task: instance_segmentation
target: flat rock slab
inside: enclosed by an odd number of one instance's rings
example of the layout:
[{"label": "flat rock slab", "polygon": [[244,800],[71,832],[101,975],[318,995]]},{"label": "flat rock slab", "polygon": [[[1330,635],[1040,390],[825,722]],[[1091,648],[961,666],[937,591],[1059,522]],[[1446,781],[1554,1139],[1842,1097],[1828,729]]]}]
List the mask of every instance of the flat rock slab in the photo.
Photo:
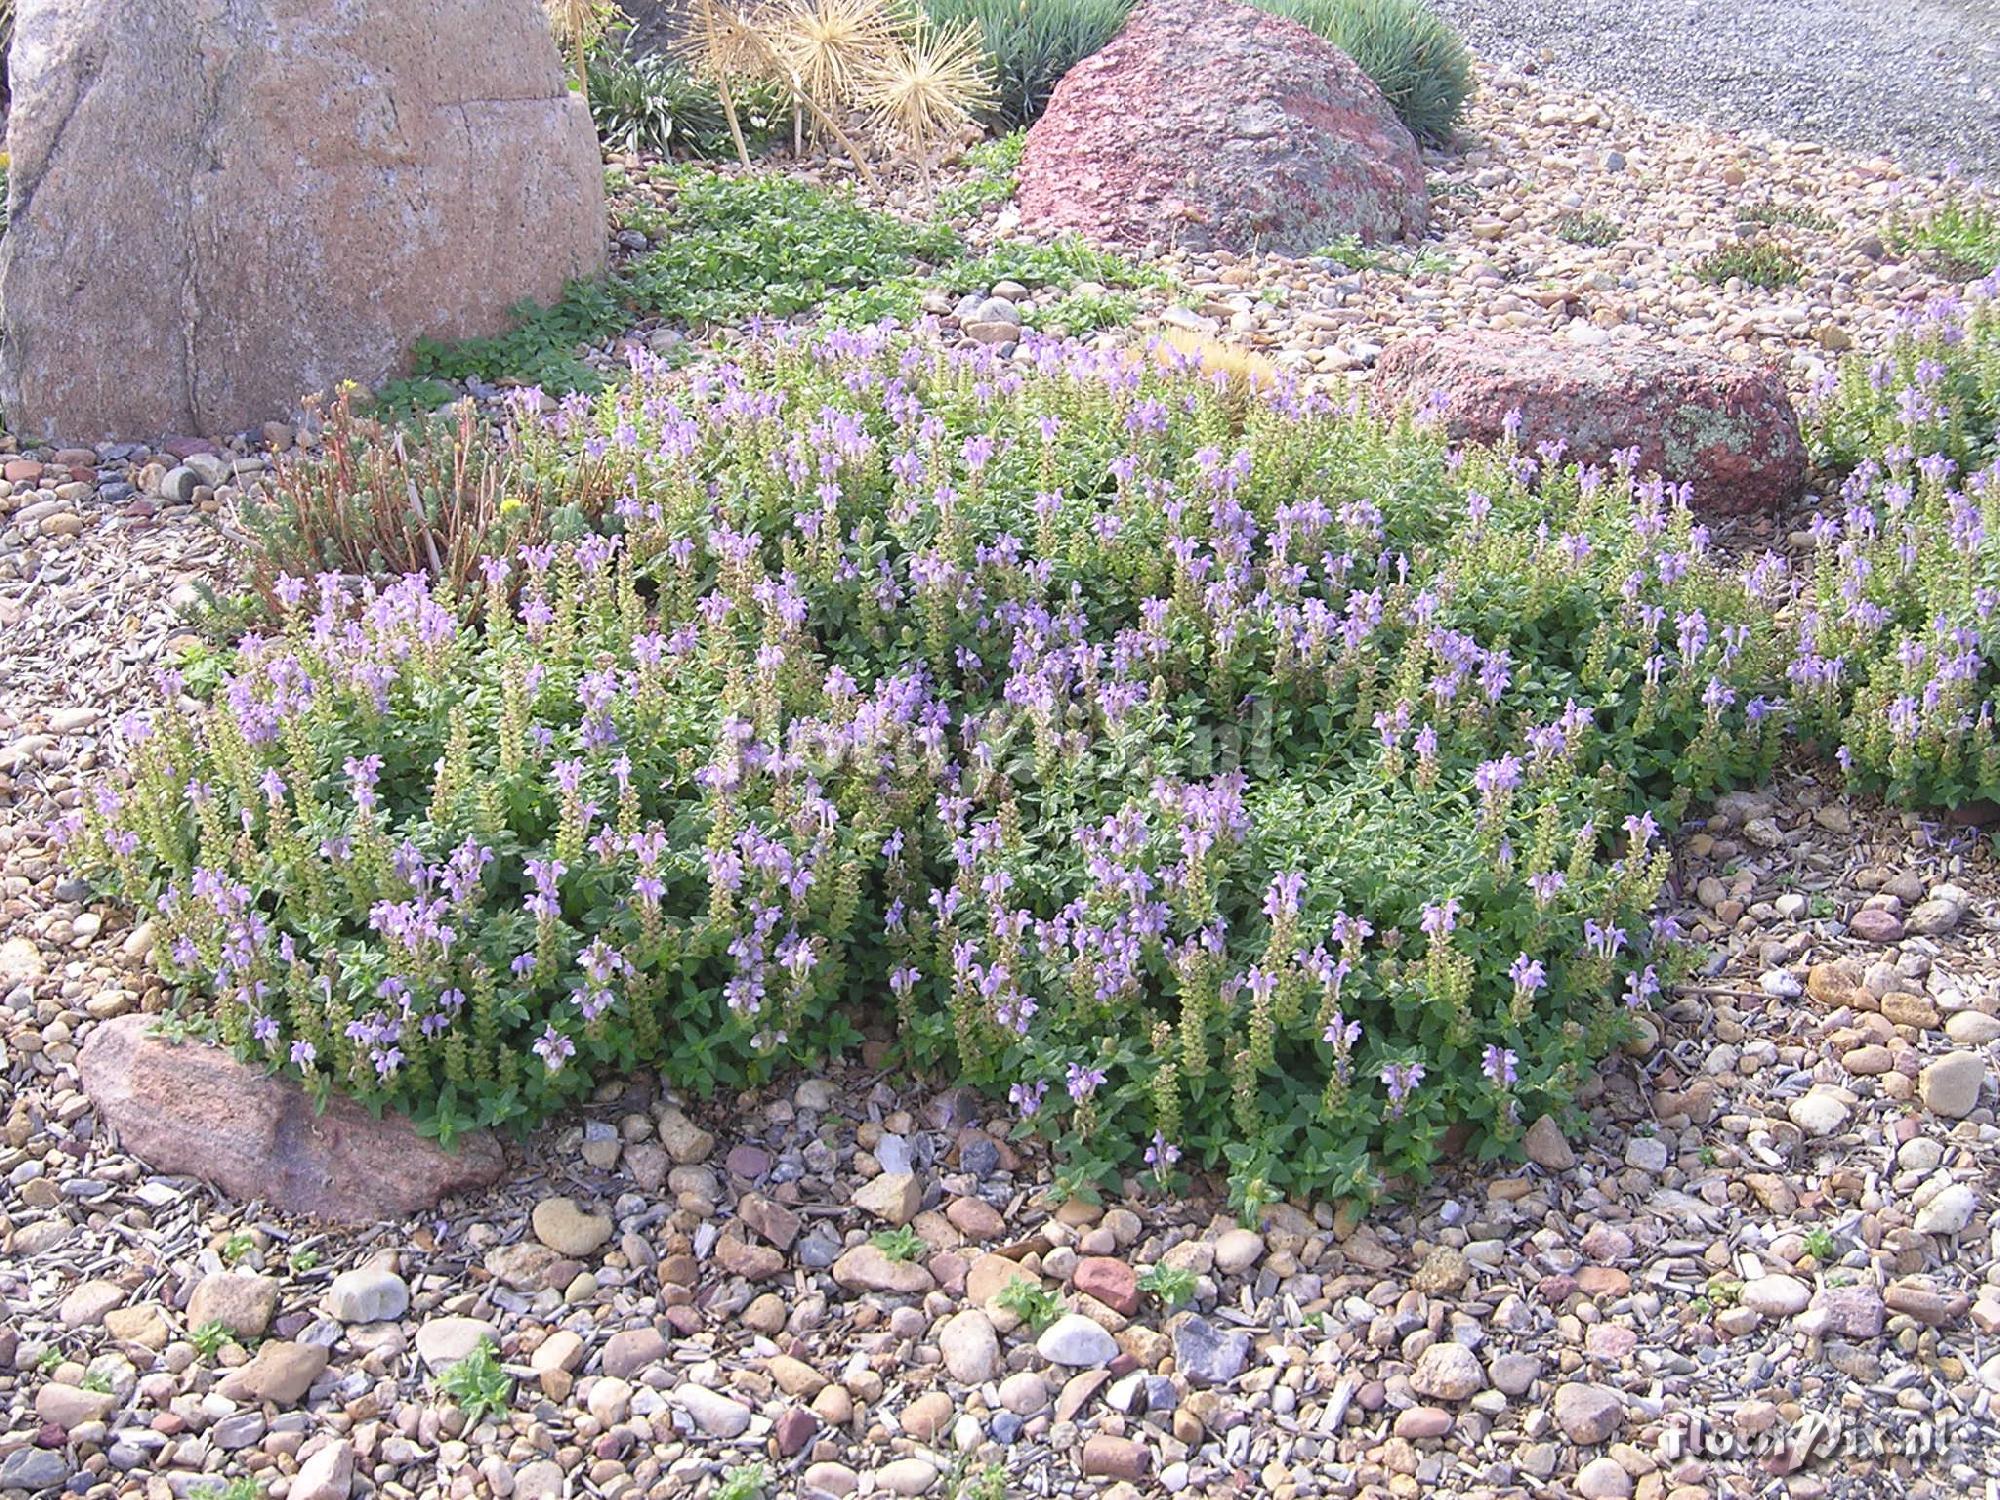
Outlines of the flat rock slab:
[{"label": "flat rock slab", "polygon": [[1500,442],[1513,412],[1520,416],[1519,446],[1531,456],[1543,442],[1566,442],[1564,461],[1608,466],[1619,449],[1638,450],[1638,473],[1657,472],[1671,483],[1693,485],[1692,505],[1698,513],[1733,514],[1769,511],[1798,498],[1805,482],[1806,451],[1783,380],[1770,370],[1655,345],[1613,340],[1593,346],[1545,336],[1481,331],[1414,335],[1387,348],[1377,362],[1375,392],[1386,405],[1417,407],[1439,401],[1447,430],[1456,441]]},{"label": "flat rock slab", "polygon": [[1370,244],[1418,236],[1428,221],[1428,198],[1418,146],[1376,86],[1344,52],[1301,25],[1228,0],[1147,0],[1110,44],[1066,74],[1025,139],[1016,195],[1023,225],[1039,234],[1072,230],[1095,242],[1137,248],[1151,244],[1306,254],[1350,235]]},{"label": "flat rock slab", "polygon": [[487,1131],[469,1133],[449,1152],[398,1115],[374,1116],[352,1100],[334,1097],[320,1114],[299,1084],[242,1063],[221,1047],[152,1035],[153,1016],[130,1014],[98,1024],[79,1049],[78,1064],[83,1086],[126,1150],[160,1173],[199,1177],[238,1201],[259,1200],[285,1212],[348,1225],[395,1219],[432,1208],[442,1199],[487,1187],[498,1179],[506,1166],[499,1144]]}]

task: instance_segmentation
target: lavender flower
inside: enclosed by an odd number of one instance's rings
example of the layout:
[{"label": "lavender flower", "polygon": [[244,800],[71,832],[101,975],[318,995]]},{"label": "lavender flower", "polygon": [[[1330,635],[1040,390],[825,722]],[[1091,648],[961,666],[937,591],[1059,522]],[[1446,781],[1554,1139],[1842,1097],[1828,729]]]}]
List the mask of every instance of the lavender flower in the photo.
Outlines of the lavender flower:
[{"label": "lavender flower", "polygon": [[1048,1089],[1047,1083],[1039,1081],[1032,1085],[1018,1083],[1011,1085],[1008,1094],[1009,1102],[1023,1119],[1031,1118],[1039,1112]]},{"label": "lavender flower", "polygon": [[1065,1087],[1072,1100],[1080,1104],[1089,1098],[1107,1079],[1104,1069],[1073,1063],[1067,1066],[1065,1077]]},{"label": "lavender flower", "polygon": [[1425,1068],[1421,1062],[1391,1062],[1383,1065],[1379,1077],[1387,1091],[1391,1118],[1402,1118],[1407,1100],[1425,1077]]},{"label": "lavender flower", "polygon": [[560,1071],[567,1060],[575,1056],[576,1050],[574,1042],[566,1035],[557,1031],[551,1023],[545,1029],[542,1035],[534,1044],[532,1049],[542,1060],[548,1072],[553,1074]]}]

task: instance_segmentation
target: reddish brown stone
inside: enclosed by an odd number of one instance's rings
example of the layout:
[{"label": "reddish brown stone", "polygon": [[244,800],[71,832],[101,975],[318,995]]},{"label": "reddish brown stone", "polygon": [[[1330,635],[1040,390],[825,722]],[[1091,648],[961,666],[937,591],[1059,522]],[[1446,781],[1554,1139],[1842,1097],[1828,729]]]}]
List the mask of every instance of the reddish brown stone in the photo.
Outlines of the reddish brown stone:
[{"label": "reddish brown stone", "polygon": [[1132,1439],[1106,1434],[1095,1434],[1084,1443],[1081,1464],[1082,1474],[1136,1482],[1144,1477],[1148,1464],[1146,1449]]},{"label": "reddish brown stone", "polygon": [[1039,234],[1073,230],[1096,242],[1136,247],[1154,243],[1246,251],[1259,248],[1302,254],[1352,234],[1368,244],[1417,237],[1427,223],[1428,199],[1417,145],[1371,80],[1340,50],[1297,23],[1227,0],[1148,0],[1109,45],[1068,72],[1025,141],[1017,198],[1023,224]]},{"label": "reddish brown stone", "polygon": [[800,1231],[800,1218],[792,1210],[761,1195],[752,1193],[744,1195],[738,1204],[738,1214],[746,1225],[781,1251],[788,1250]]},{"label": "reddish brown stone", "polygon": [[1796,499],[1804,485],[1806,456],[1795,413],[1780,378],[1766,369],[1624,340],[1589,347],[1552,337],[1489,331],[1420,334],[1390,346],[1378,360],[1374,380],[1376,396],[1388,406],[1415,406],[1441,399],[1446,428],[1454,440],[1494,443],[1502,439],[1511,412],[1520,414],[1520,447],[1533,456],[1539,444],[1560,440],[1568,445],[1562,461],[1608,466],[1618,450],[1636,448],[1639,473],[1657,472],[1671,483],[1692,485],[1692,503],[1699,513],[1734,514],[1770,510]]},{"label": "reddish brown stone", "polygon": [[774,1434],[780,1457],[789,1459],[802,1451],[818,1429],[818,1420],[811,1411],[799,1406],[791,1406],[781,1415],[775,1425]]},{"label": "reddish brown stone", "polygon": [[1075,1289],[1089,1295],[1128,1318],[1137,1312],[1139,1301],[1136,1273],[1125,1262],[1111,1257],[1094,1256],[1081,1259],[1076,1264],[1072,1279]]},{"label": "reddish brown stone", "polygon": [[717,1259],[723,1270],[752,1282],[767,1280],[782,1273],[785,1267],[784,1255],[767,1245],[752,1243],[727,1234],[717,1242]]},{"label": "reddish brown stone", "polygon": [[506,1163],[498,1144],[488,1132],[470,1132],[449,1152],[397,1114],[375,1117],[355,1101],[335,1096],[320,1113],[298,1084],[239,1062],[222,1048],[153,1035],[154,1016],[131,1014],[97,1024],[80,1049],[78,1064],[84,1087],[127,1151],[162,1173],[198,1176],[237,1200],[260,1200],[286,1212],[341,1223],[364,1223],[407,1216],[433,1207],[443,1198],[488,1186],[500,1176]]}]

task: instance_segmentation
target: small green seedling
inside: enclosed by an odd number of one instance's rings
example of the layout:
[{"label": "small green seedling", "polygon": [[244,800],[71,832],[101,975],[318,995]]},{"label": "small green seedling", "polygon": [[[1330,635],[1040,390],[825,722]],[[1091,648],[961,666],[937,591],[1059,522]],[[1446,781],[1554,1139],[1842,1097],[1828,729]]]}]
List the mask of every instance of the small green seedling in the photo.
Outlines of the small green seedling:
[{"label": "small green seedling", "polygon": [[728,1471],[715,1492],[715,1500],[762,1500],[767,1493],[768,1471],[760,1461],[737,1466]]},{"label": "small green seedling", "polygon": [[995,1299],[1002,1308],[1016,1315],[1037,1334],[1054,1322],[1061,1313],[1063,1305],[1058,1295],[1042,1286],[1038,1280],[1019,1276],[998,1292]]},{"label": "small green seedling", "polygon": [[511,1402],[514,1382],[501,1367],[496,1346],[491,1338],[483,1338],[466,1356],[448,1367],[437,1378],[437,1389],[457,1404],[470,1422],[478,1422],[482,1417],[503,1415]]},{"label": "small green seedling", "polygon": [[1138,1278],[1138,1288],[1155,1296],[1168,1308],[1179,1308],[1193,1300],[1198,1280],[1193,1272],[1183,1267],[1155,1264]]},{"label": "small green seedling", "polygon": [[954,1500],[1006,1500],[1006,1470],[999,1464],[987,1464],[967,1472],[960,1478],[954,1491]]},{"label": "small green seedling", "polygon": [[910,1261],[924,1249],[924,1240],[912,1229],[906,1225],[875,1233],[870,1243],[892,1260],[900,1262]]},{"label": "small green seedling", "polygon": [[192,1331],[188,1337],[199,1358],[205,1362],[214,1360],[222,1348],[234,1339],[232,1331],[219,1320],[210,1320]]}]

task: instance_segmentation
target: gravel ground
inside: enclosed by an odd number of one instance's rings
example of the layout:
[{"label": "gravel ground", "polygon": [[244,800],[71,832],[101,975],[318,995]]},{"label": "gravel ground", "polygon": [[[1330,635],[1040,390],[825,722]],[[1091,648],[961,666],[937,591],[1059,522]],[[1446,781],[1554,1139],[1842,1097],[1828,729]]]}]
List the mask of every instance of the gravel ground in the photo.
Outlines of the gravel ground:
[{"label": "gravel ground", "polygon": [[[46,842],[49,823],[96,779],[110,726],[188,629],[176,606],[229,564],[215,521],[264,460],[183,450],[0,454],[0,1222],[0,1496],[181,1500],[248,1478],[267,1500],[710,1500],[739,1465],[768,1464],[766,1498],[849,1495],[1015,1496],[1534,1500],[1969,1498],[2000,1465],[2000,1130],[2000,873],[1987,842],[1848,798],[1803,768],[1685,828],[1669,901],[1714,962],[1587,1086],[1573,1143],[1538,1125],[1525,1164],[1456,1165],[1424,1190],[1355,1217],[1280,1205],[1249,1231],[1208,1191],[1166,1202],[1134,1185],[1101,1208],[1051,1203],[1052,1163],[1007,1135],[995,1104],[856,1067],[685,1108],[646,1076],[608,1083],[589,1108],[510,1147],[507,1178],[493,1192],[361,1232],[328,1233],[151,1170],[118,1148],[77,1080],[76,1051],[98,1023],[167,1001],[126,914],[67,877]],[[1485,90],[1465,157],[1432,164],[1446,190],[1431,259],[1343,274],[1317,262],[1171,260],[1201,320],[1320,381],[1356,379],[1387,335],[1440,321],[1669,339],[1802,370],[1946,282],[1869,242],[1875,216],[1930,189],[1883,166],[1656,121],[1528,80]],[[1691,279],[1685,256],[1734,232],[1736,202],[1815,205],[1825,219],[1797,228],[1803,281],[1771,295]],[[499,1411],[467,1416],[436,1377],[484,1334],[516,1383]],[[996,1294],[1021,1278],[1057,1297],[1066,1316],[1038,1336]],[[1174,1311],[1136,1285],[1157,1264],[1191,1273],[1193,1305]],[[1611,244],[1572,243],[1557,219],[1588,204],[1618,221]],[[892,1261],[869,1237],[906,1222],[921,1245]]]},{"label": "gravel ground", "polygon": [[1539,65],[1568,85],[1622,92],[1662,112],[1828,143],[1938,169],[1956,159],[1968,174],[2000,175],[2000,0],[1531,0],[1434,0],[1484,59],[1516,66]]}]

